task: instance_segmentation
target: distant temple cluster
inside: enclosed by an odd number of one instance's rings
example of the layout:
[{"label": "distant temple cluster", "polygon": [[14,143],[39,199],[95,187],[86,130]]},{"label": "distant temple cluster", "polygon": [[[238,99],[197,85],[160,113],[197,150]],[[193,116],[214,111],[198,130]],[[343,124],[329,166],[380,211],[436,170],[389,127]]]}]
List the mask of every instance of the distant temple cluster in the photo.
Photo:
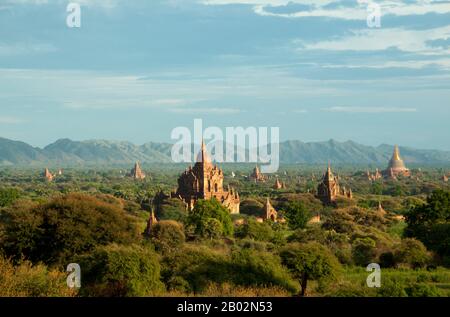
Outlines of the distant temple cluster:
[{"label": "distant temple cluster", "polygon": [[188,209],[192,210],[199,199],[205,199],[207,200],[215,198],[224,206],[229,209],[231,214],[239,214],[240,210],[240,200],[239,193],[234,189],[229,187],[225,191],[223,187],[224,175],[223,170],[216,165],[213,165],[209,156],[206,150],[206,145],[202,143],[201,151],[198,156],[197,161],[194,167],[190,167],[182,174],[178,180],[178,190],[170,196],[176,197],[184,201]]},{"label": "distant temple cluster", "polygon": [[[198,155],[196,164],[185,170],[178,179],[178,188],[167,197],[163,192],[159,193],[166,198],[177,198],[184,202],[187,210],[192,210],[199,199],[209,200],[215,198],[233,214],[240,214],[240,197],[238,191],[229,186],[224,190],[224,171],[213,163],[207,152],[205,143],[202,143],[201,150]],[[316,197],[327,205],[334,204],[340,198],[353,199],[353,190],[340,185],[340,177],[334,175],[330,164],[317,187]],[[386,170],[382,171],[376,169],[374,173],[367,171],[366,176],[369,181],[375,181],[383,178],[394,179],[401,177],[410,177],[411,173],[400,156],[399,148],[396,144],[392,157]],[[256,217],[257,222],[267,221],[280,222],[285,222],[272,205],[268,197],[264,206]],[[144,180],[146,176],[138,161],[127,175],[136,180]],[[257,183],[265,183],[268,179],[260,170],[257,165],[248,178]],[[62,175],[62,169],[53,175],[47,167],[42,175],[47,182],[52,182],[57,175]],[[158,222],[152,208],[146,231],[149,235],[152,226]],[[276,190],[287,189],[286,183],[277,177],[272,188]],[[317,223],[321,221],[320,214],[311,219],[309,223]],[[386,212],[380,202],[378,208],[379,214],[384,215]],[[447,183],[450,176],[443,174],[442,180]],[[313,173],[310,180],[315,181],[316,177]],[[234,178],[237,175],[233,172],[230,177]]]},{"label": "distant temple cluster", "polygon": [[383,176],[381,172],[380,172],[378,168],[377,168],[374,174],[373,174],[369,171],[366,172],[366,173],[368,180],[373,181],[379,180],[379,179],[383,178]]},{"label": "distant temple cluster", "polygon": [[52,174],[48,168],[45,168],[44,173],[43,171],[43,176],[44,180],[48,182],[52,182],[55,178],[57,176],[61,176],[63,173],[61,169],[60,168],[56,174]]}]

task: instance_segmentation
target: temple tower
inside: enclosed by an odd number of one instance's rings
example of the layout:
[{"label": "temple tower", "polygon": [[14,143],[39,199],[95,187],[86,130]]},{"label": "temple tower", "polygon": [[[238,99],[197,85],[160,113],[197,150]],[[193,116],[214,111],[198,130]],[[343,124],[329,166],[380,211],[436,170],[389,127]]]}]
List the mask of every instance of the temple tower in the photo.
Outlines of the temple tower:
[{"label": "temple tower", "polygon": [[389,163],[388,168],[384,171],[385,176],[391,178],[395,179],[399,176],[403,176],[407,177],[411,176],[410,169],[406,168],[405,164],[400,155],[400,151],[398,145],[395,145],[393,155]]}]

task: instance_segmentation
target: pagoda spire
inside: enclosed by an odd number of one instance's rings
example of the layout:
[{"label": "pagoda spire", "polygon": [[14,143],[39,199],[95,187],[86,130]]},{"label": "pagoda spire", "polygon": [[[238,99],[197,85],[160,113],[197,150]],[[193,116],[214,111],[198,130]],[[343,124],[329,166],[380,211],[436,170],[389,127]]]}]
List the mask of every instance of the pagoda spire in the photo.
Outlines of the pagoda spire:
[{"label": "pagoda spire", "polygon": [[397,145],[395,145],[394,150],[393,156],[393,160],[397,161],[401,161],[399,146]]}]

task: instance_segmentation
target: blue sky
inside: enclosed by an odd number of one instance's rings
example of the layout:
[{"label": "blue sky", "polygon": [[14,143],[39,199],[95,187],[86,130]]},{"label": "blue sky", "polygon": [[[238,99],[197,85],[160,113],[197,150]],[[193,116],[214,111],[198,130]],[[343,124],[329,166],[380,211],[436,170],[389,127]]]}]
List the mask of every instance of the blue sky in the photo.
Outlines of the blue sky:
[{"label": "blue sky", "polygon": [[367,5],[356,0],[339,1],[329,0],[127,0],[81,0],[81,29],[71,29],[66,26],[66,0],[0,0],[0,136],[24,141],[36,146],[44,146],[60,138],[128,140],[138,144],[150,141],[170,141],[171,130],[178,126],[192,127],[194,118],[203,118],[205,126],[279,126],[282,140],[324,141],[332,138],[343,141],[350,139],[368,145],[386,143],[425,148],[450,149],[450,1],[376,1],[382,8],[381,29],[369,28],[366,23]]}]

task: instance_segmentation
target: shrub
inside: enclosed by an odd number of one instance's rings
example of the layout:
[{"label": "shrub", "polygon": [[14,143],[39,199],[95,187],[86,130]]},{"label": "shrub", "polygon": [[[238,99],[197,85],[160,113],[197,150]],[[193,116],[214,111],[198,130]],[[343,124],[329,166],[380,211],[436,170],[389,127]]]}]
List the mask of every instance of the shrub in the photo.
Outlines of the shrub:
[{"label": "shrub", "polygon": [[164,220],[159,222],[152,227],[151,236],[151,241],[155,246],[157,251],[166,252],[179,247],[185,242],[185,237],[183,225],[179,222],[167,220]]},{"label": "shrub", "polygon": [[433,285],[426,284],[422,283],[412,285],[405,290],[409,297],[437,297],[442,296],[441,292]]},{"label": "shrub", "polygon": [[80,257],[79,261],[82,271],[82,286],[80,293],[86,296],[109,297],[142,296],[150,296],[160,292],[165,288],[160,279],[160,266],[157,254],[150,249],[135,245],[126,246],[114,244],[99,247],[90,254]]},{"label": "shrub", "polygon": [[128,215],[117,206],[99,200],[91,196],[80,194],[70,194],[65,196],[57,197],[47,202],[36,205],[16,205],[5,211],[3,247],[5,254],[17,260],[23,255],[34,263],[41,261],[47,264],[59,264],[66,265],[72,262],[71,258],[75,255],[91,251],[95,246],[108,244],[113,242],[124,243],[130,243],[139,239],[139,232],[136,218]]},{"label": "shrub", "polygon": [[311,214],[309,210],[307,210],[305,206],[302,202],[298,201],[293,201],[284,206],[283,210],[284,210],[285,217],[290,228],[294,230],[298,229],[305,228],[308,222],[311,218]]},{"label": "shrub", "polygon": [[379,257],[380,266],[383,268],[392,268],[396,266],[396,263],[394,254],[391,252],[384,252],[386,253],[382,253]]},{"label": "shrub", "polygon": [[410,265],[413,269],[425,267],[431,258],[424,245],[419,241],[411,238],[407,238],[402,240],[400,247],[396,250],[395,257],[397,263],[401,263]]},{"label": "shrub", "polygon": [[6,188],[4,189],[0,189],[0,207],[5,207],[10,205],[20,198],[20,191],[14,188]]},{"label": "shrub", "polygon": [[280,258],[267,252],[256,251],[249,249],[244,249],[239,251],[233,252],[231,261],[232,265],[232,268],[230,272],[232,274],[231,279],[235,285],[265,287],[273,287],[278,286],[292,293],[298,292],[298,284],[289,276],[289,272],[282,266]]},{"label": "shrub", "polygon": [[358,238],[354,240],[352,250],[352,256],[354,261],[356,265],[365,266],[373,262],[376,255],[376,244],[374,240],[370,238],[366,237],[364,238]]},{"label": "shrub", "polygon": [[163,258],[162,275],[162,279],[170,291],[186,291],[196,293],[202,292],[212,282],[221,284],[227,280],[229,265],[229,259],[219,252],[203,246],[190,245],[186,245],[176,252],[169,254]]},{"label": "shrub", "polygon": [[[229,210],[223,206],[220,202],[215,199],[210,200],[199,200],[195,205],[194,209],[190,212],[186,222],[189,229],[192,229],[193,233],[198,236],[211,238],[213,236],[221,235],[222,233],[226,236],[229,236],[233,234],[233,225]],[[221,226],[218,226],[216,222],[209,219],[215,219],[219,222]],[[216,232],[211,232],[211,230],[216,230]]]},{"label": "shrub", "polygon": [[46,266],[41,264],[33,266],[30,262],[26,261],[14,266],[12,262],[0,256],[0,297],[50,297],[54,296],[63,297],[70,297],[76,295],[76,291],[68,288],[66,280],[67,276],[66,273],[55,270],[49,270]]},{"label": "shrub", "polygon": [[274,236],[274,232],[271,226],[266,222],[260,223],[253,219],[250,219],[243,224],[243,225],[238,228],[236,233],[236,237],[241,238],[248,238],[253,239],[259,241],[270,241]]},{"label": "shrub", "polygon": [[405,236],[417,238],[421,241],[431,250],[435,251],[443,258],[450,257],[450,251],[450,191],[436,190],[427,198],[426,204],[422,204],[411,208],[411,209],[406,215],[406,221],[408,225],[405,231]]}]

